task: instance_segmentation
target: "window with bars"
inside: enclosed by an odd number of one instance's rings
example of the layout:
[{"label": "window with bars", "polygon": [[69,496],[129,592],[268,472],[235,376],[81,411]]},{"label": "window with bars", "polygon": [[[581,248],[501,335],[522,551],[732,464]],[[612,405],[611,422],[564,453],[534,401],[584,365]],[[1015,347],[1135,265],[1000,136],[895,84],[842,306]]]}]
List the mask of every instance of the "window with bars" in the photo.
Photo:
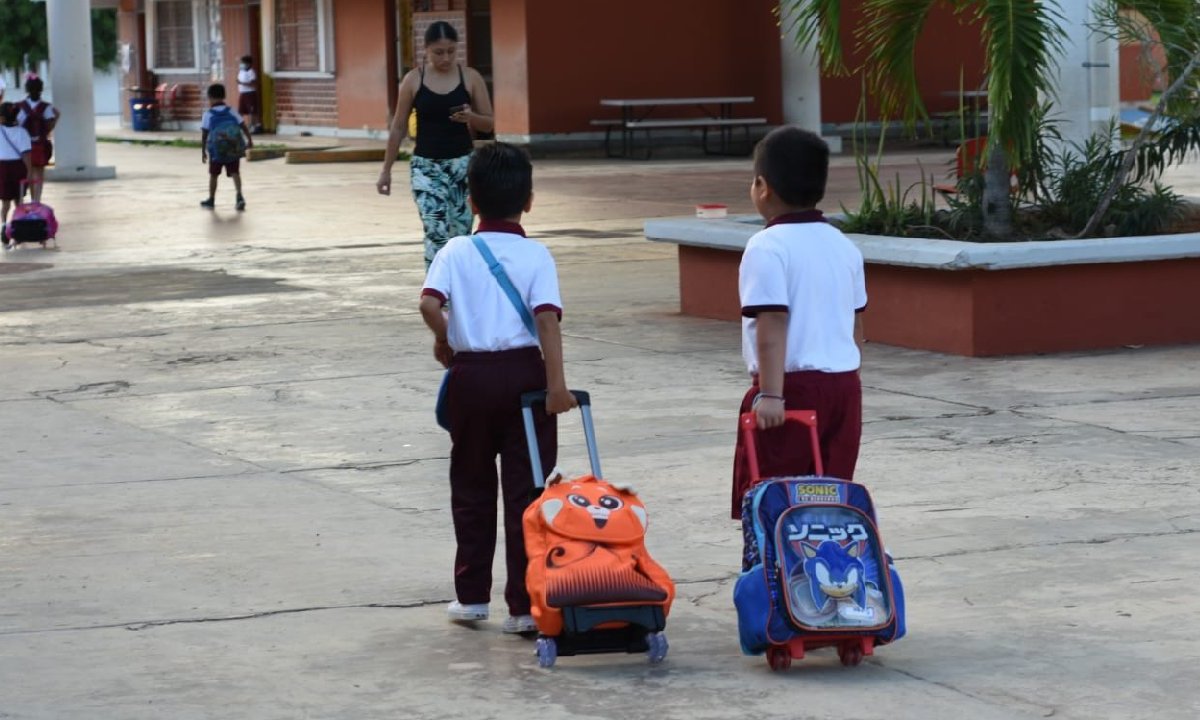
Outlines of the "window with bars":
[{"label": "window with bars", "polygon": [[156,68],[193,68],[197,66],[195,40],[195,20],[191,0],[160,0],[155,3],[154,12],[155,29],[154,64]]},{"label": "window with bars", "polygon": [[276,44],[275,67],[277,71],[322,71],[320,46],[321,40],[321,0],[276,0]]}]

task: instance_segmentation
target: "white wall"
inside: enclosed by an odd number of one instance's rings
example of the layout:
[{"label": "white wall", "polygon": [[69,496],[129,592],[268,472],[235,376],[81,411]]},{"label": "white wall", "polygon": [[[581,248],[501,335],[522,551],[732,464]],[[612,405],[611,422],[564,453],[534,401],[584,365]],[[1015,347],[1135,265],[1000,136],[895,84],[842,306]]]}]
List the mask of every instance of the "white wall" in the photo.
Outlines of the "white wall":
[{"label": "white wall", "polygon": [[[120,89],[120,68],[115,64],[106,71],[95,71],[93,88],[96,115],[115,115],[120,113],[121,94]],[[6,100],[15,102],[25,97],[23,88],[14,84],[13,72],[8,69],[3,70],[5,83],[9,86],[5,96]],[[41,63],[37,73],[45,82],[45,98],[53,103],[53,89],[47,63]],[[24,77],[22,73],[20,85],[24,84]]]}]

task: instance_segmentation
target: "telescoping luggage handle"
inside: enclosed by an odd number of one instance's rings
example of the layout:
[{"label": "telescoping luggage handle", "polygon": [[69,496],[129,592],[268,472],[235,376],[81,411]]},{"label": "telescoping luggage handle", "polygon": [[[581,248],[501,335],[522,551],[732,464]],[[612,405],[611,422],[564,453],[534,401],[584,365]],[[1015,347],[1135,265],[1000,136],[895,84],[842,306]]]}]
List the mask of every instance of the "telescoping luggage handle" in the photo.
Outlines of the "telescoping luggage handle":
[{"label": "telescoping luggage handle", "polygon": [[[741,415],[740,421],[751,479],[753,483],[759,482],[761,478],[756,445],[757,423],[757,415],[753,412],[748,412]],[[808,427],[816,475],[823,475],[824,471],[817,429],[817,416],[815,410],[793,410],[785,412],[785,422],[790,421],[797,422]]]},{"label": "telescoping luggage handle", "polygon": [[[543,390],[524,393],[521,397],[523,419],[535,486],[539,488],[544,487],[546,478],[541,462],[533,416],[533,407],[539,404],[544,405],[547,397],[547,392]],[[582,418],[592,475],[599,479],[603,477],[601,469],[590,406],[590,394],[584,391],[572,390],[572,394],[576,399]]]}]

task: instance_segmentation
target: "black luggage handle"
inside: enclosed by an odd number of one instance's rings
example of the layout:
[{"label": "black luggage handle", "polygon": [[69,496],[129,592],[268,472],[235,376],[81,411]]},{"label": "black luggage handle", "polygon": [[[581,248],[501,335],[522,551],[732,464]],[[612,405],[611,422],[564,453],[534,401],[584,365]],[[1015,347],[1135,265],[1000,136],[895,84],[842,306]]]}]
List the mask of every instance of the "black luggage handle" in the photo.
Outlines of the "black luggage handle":
[{"label": "black luggage handle", "polygon": [[[522,408],[531,408],[536,405],[545,403],[548,393],[546,390],[524,392],[521,396]],[[580,407],[586,406],[590,406],[590,395],[587,391],[575,390],[570,390],[571,394],[575,397]]]},{"label": "black luggage handle", "polygon": [[[522,413],[535,487],[540,489],[545,486],[546,477],[541,462],[533,416],[533,406],[544,405],[547,397],[547,390],[524,392],[521,397]],[[602,474],[591,412],[590,394],[586,391],[570,390],[577,402],[582,418],[592,475],[602,479]]]}]

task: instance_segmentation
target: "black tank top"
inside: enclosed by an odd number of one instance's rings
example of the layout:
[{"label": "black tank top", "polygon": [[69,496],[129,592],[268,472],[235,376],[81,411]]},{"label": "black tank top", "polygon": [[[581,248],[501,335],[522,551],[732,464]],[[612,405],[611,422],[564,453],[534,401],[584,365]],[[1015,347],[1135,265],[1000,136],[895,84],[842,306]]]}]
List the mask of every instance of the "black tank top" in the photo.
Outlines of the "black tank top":
[{"label": "black tank top", "polygon": [[465,86],[462,67],[458,67],[460,83],[448,93],[438,94],[424,85],[424,66],[421,70],[421,83],[414,99],[414,105],[417,115],[417,135],[414,153],[419,156],[432,159],[450,159],[469,154],[474,149],[469,129],[466,124],[453,121],[450,117],[456,107],[471,103],[471,98]]}]

